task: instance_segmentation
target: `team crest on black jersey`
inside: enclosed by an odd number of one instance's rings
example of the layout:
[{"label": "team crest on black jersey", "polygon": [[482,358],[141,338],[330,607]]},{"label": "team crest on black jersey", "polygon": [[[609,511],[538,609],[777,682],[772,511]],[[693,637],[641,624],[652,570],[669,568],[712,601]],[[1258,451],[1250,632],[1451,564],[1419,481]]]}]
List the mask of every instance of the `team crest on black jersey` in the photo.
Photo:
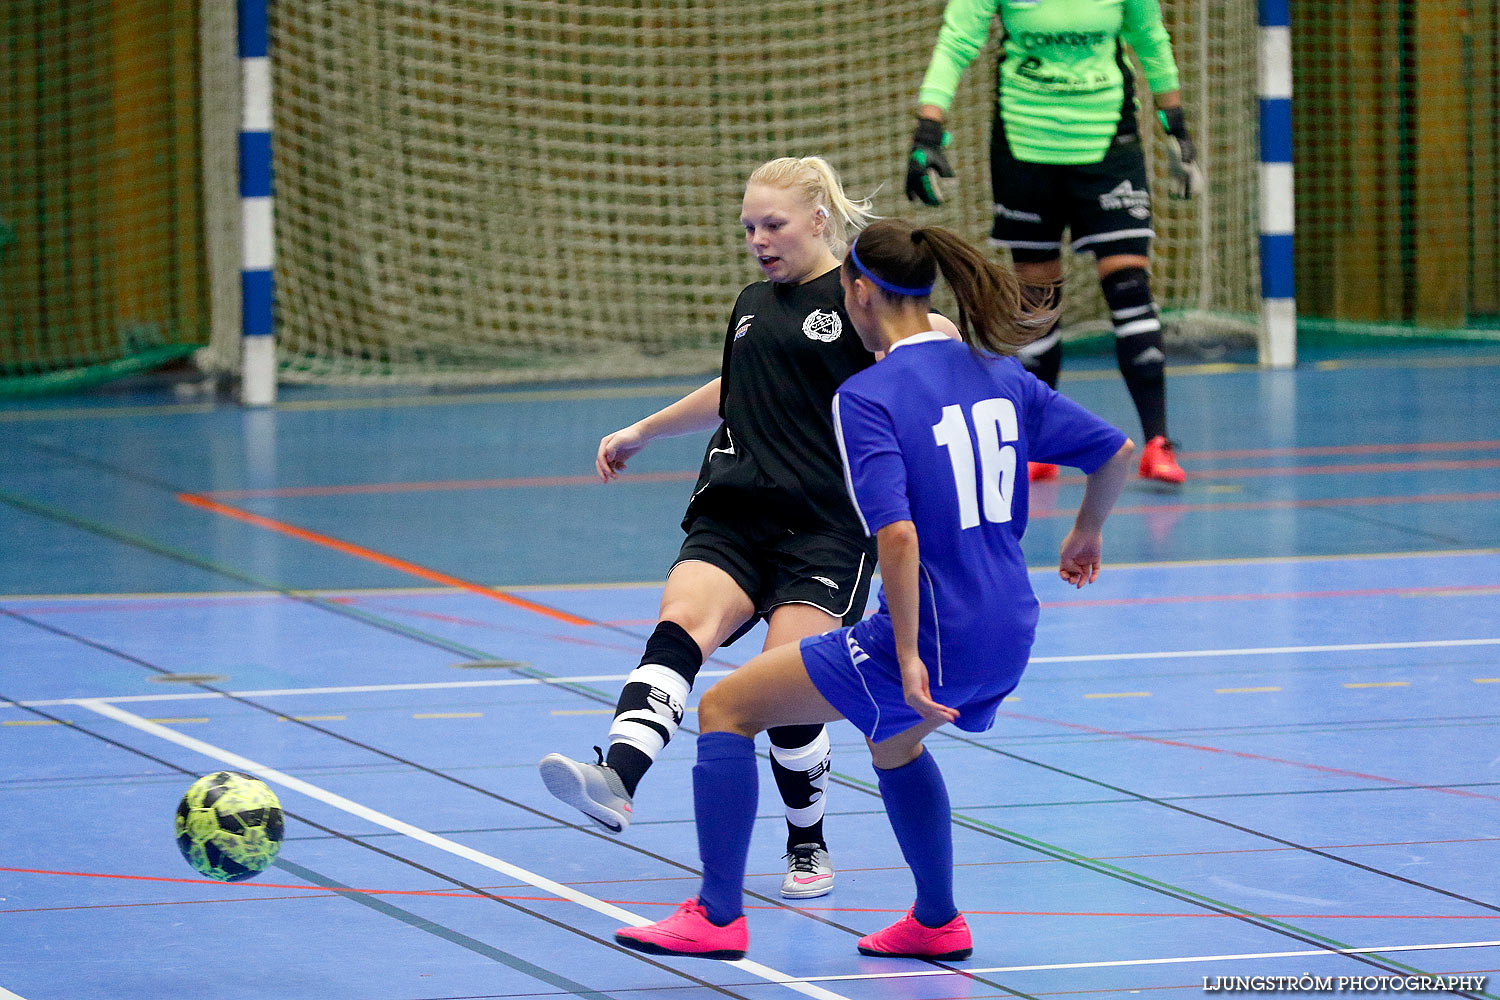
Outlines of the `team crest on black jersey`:
[{"label": "team crest on black jersey", "polygon": [[802,328],[805,335],[810,339],[821,342],[830,343],[838,340],[842,333],[842,323],[839,314],[833,310],[815,310],[805,318]]},{"label": "team crest on black jersey", "polygon": [[733,338],[736,341],[747,334],[755,314],[748,314],[741,317],[737,323]]}]

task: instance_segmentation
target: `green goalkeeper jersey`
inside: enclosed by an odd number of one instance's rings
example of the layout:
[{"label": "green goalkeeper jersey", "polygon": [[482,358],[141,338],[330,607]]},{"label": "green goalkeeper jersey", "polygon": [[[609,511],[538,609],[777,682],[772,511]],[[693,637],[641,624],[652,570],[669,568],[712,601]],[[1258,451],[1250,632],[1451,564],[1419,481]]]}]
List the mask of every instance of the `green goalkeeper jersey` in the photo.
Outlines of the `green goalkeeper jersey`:
[{"label": "green goalkeeper jersey", "polygon": [[1098,163],[1121,127],[1134,132],[1134,87],[1121,40],[1129,44],[1141,61],[1148,85],[1155,94],[1178,89],[1178,76],[1168,34],[1162,22],[1158,0],[949,0],[929,67],[919,92],[919,102],[949,109],[962,73],[984,47],[992,18],[998,11],[1005,31],[998,83],[1000,111],[1013,156],[1023,161],[1058,164]]}]

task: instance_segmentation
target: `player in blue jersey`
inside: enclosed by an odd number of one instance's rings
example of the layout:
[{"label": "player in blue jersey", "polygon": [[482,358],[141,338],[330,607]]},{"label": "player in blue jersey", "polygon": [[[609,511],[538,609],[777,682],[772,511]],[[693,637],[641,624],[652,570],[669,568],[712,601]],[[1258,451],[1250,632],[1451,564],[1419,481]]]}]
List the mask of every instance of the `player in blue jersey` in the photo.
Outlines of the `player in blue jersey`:
[{"label": "player in blue jersey", "polygon": [[[1120,431],[1051,389],[1023,368],[1013,353],[1050,325],[1054,315],[1030,309],[1016,276],[948,230],[883,219],[867,228],[850,247],[840,271],[846,312],[865,346],[885,359],[847,379],[833,398],[833,417],[851,499],[864,531],[876,539],[883,581],[878,612],[856,624],[764,652],[704,693],[693,790],[704,878],[699,894],[662,922],[617,930],[618,943],[647,953],[728,959],[743,957],[749,940],[740,897],[758,795],[753,736],[770,726],[850,719],[868,739],[886,811],[917,885],[916,903],[904,919],[859,941],[864,955],[960,959],[972,953],[969,929],[954,905],[950,814],[944,780],[921,740],[945,722],[973,732],[989,729],[1001,700],[1015,687],[1030,655],[1038,609],[1019,544],[1027,522],[1028,459],[1076,466],[1089,477],[1078,516],[1060,551],[1060,576],[1079,588],[1097,578],[1104,522],[1127,476],[1134,444]],[[940,270],[958,300],[962,344],[929,329],[929,295]]]}]

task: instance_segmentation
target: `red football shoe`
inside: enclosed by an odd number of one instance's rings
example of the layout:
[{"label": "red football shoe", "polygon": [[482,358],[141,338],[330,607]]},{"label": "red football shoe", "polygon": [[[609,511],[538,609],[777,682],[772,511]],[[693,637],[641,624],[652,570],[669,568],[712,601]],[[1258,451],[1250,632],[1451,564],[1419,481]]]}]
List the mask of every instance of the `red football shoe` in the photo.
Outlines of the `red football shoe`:
[{"label": "red football shoe", "polygon": [[1055,480],[1059,474],[1059,468],[1056,464],[1028,462],[1028,479],[1033,482]]},{"label": "red football shoe", "polygon": [[1139,477],[1147,479],[1151,479],[1173,484],[1182,484],[1187,476],[1175,459],[1172,443],[1165,437],[1159,435],[1148,441],[1142,453],[1139,465]]},{"label": "red football shoe", "polygon": [[861,938],[858,943],[859,953],[869,956],[919,958],[943,960],[959,960],[969,958],[972,952],[971,933],[961,913],[939,928],[930,928],[917,921],[910,910],[902,919],[878,932]]},{"label": "red football shoe", "polygon": [[748,946],[748,930],[744,915],[722,927],[711,922],[697,899],[693,898],[682,903],[672,915],[661,921],[643,926],[619,928],[615,933],[615,941],[624,947],[644,953],[683,957],[693,957],[734,961],[744,957]]}]

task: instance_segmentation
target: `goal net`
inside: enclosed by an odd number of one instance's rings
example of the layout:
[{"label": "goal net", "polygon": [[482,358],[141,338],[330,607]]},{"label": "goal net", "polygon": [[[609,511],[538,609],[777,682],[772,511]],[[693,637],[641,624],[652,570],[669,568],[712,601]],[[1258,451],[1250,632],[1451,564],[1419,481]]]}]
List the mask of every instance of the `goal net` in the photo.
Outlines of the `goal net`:
[{"label": "goal net", "polygon": [[63,4],[44,0],[10,0],[0,5],[0,62],[5,68],[0,93],[0,398],[81,387],[190,355],[207,340],[207,308],[201,259],[198,126],[196,0],[80,0]]},{"label": "goal net", "polygon": [[[941,19],[943,3],[906,0],[508,0],[351,0],[273,6],[278,345],[282,379],[317,381],[387,380],[464,383],[710,372],[719,364],[725,318],[740,287],[758,278],[745,252],[737,215],[744,182],[753,168],[773,156],[818,154],[830,159],[854,196],[873,193],[881,215],[914,215],[901,190],[916,95]],[[1191,120],[1211,185],[1205,197],[1185,204],[1156,199],[1155,289],[1173,333],[1200,338],[1254,334],[1258,304],[1256,257],[1256,32],[1253,0],[1164,0]],[[969,68],[950,116],[958,183],[950,203],[920,215],[982,241],[992,218],[987,153],[997,46]],[[1070,337],[1109,328],[1089,256],[1078,257],[1069,275],[1065,319]],[[1163,171],[1159,134],[1144,100],[1142,134],[1159,182]]]}]

